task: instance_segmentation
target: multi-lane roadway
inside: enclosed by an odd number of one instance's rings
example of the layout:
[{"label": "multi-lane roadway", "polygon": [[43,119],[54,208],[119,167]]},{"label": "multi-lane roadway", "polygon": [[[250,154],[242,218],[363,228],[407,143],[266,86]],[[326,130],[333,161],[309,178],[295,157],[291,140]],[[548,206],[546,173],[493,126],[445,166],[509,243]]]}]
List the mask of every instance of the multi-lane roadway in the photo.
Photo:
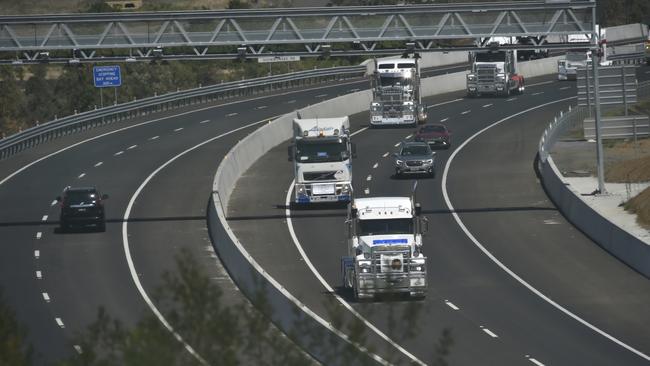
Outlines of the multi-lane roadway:
[{"label": "multi-lane roadway", "polygon": [[[433,345],[443,328],[451,329],[454,342],[450,359],[460,364],[647,364],[650,291],[648,281],[608,255],[565,222],[545,196],[533,170],[535,148],[544,125],[559,110],[574,102],[575,85],[546,79],[530,86],[524,97],[465,100],[460,94],[439,96],[428,101],[430,119],[446,122],[453,132],[453,149],[439,152],[437,178],[420,180],[418,196],[431,222],[426,244],[429,266],[430,294],[425,302],[393,302],[350,305],[364,320],[378,328],[367,331],[375,339],[391,339],[378,350],[386,359],[430,361]],[[272,117],[327,98],[367,87],[365,80],[344,83],[175,112],[85,132],[40,146],[0,162],[0,285],[21,322],[27,326],[39,365],[74,353],[73,335],[95,320],[99,305],[130,326],[157,305],[147,298],[161,282],[161,273],[174,268],[174,256],[183,247],[193,252],[218,287],[226,288],[228,296],[240,296],[212,252],[204,218],[214,172],[223,155],[241,138]],[[230,207],[231,224],[253,251],[263,238],[261,251],[271,248],[276,255],[263,257],[270,270],[307,304],[325,312],[322,296],[330,296],[314,271],[332,288],[339,286],[338,259],[345,250],[341,209],[292,213],[293,239],[283,215],[292,173],[282,146],[261,160],[262,167],[240,183]],[[413,134],[409,129],[364,130],[368,117],[361,115],[352,117],[359,156],[354,162],[355,192],[362,195],[407,195],[412,181],[391,179],[390,156],[395,144]],[[106,233],[57,233],[58,208],[52,201],[66,185],[94,185],[112,196],[106,203],[109,223]],[[387,311],[412,315],[389,325],[384,316]],[[279,262],[283,254],[297,259],[297,265]],[[415,336],[401,337],[406,327],[416,327]],[[503,122],[471,138],[478,131],[498,121]],[[505,268],[522,277],[517,280]]]}]

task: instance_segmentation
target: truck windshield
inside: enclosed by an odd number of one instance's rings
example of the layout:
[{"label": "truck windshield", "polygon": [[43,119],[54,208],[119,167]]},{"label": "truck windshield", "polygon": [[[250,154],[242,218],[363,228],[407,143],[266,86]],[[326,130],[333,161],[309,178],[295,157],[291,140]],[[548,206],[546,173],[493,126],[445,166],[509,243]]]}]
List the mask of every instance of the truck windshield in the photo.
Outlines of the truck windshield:
[{"label": "truck windshield", "polygon": [[347,146],[347,138],[337,138],[339,139],[312,141],[298,140],[296,144],[296,158],[298,162],[334,162],[347,160],[350,155]]},{"label": "truck windshield", "polygon": [[582,52],[578,53],[574,52],[567,52],[566,56],[566,60],[574,62],[586,62],[588,57],[586,52]]},{"label": "truck windshield", "polygon": [[412,81],[412,79],[401,76],[381,76],[380,79],[380,83],[382,87],[386,87],[388,86],[392,87],[397,86],[402,86],[411,85]]},{"label": "truck windshield", "polygon": [[404,218],[402,219],[385,219],[363,220],[359,220],[359,226],[358,231],[360,236],[378,235],[397,234],[413,234],[413,220],[409,218]]},{"label": "truck windshield", "polygon": [[499,51],[497,52],[480,52],[475,54],[475,58],[476,62],[501,62],[505,61],[505,52],[503,51]]}]

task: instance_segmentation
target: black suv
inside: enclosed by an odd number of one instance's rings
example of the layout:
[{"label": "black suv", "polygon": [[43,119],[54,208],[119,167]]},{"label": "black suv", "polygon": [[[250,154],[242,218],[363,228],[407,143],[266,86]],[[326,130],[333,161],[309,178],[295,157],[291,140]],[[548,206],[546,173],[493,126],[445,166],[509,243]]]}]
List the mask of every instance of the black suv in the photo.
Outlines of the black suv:
[{"label": "black suv", "polygon": [[60,219],[60,227],[61,231],[66,231],[73,227],[87,227],[91,226],[96,228],[100,231],[105,231],[106,226],[104,206],[102,200],[108,199],[108,194],[100,195],[99,191],[94,187],[65,187],[63,194],[55,199],[61,204]]}]

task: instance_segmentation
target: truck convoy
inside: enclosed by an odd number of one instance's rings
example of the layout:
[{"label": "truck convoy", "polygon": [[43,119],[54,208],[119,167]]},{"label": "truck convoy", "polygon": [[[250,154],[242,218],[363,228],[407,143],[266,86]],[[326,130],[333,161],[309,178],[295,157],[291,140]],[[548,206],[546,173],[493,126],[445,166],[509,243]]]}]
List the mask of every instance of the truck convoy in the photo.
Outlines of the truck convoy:
[{"label": "truck convoy", "polygon": [[371,88],[373,92],[373,99],[370,106],[370,126],[399,125],[413,125],[427,120],[426,107],[422,104],[420,88],[420,70],[417,56],[412,58],[396,58],[375,60],[375,70],[371,76]]},{"label": "truck convoy", "polygon": [[468,53],[471,66],[471,71],[466,77],[467,92],[468,96],[473,97],[485,94],[493,94],[507,96],[513,93],[523,93],[525,87],[524,82],[524,77],[516,73],[516,56],[513,50],[482,50]]},{"label": "truck convoy", "polygon": [[351,159],[355,154],[354,145],[350,142],[349,121],[348,116],[335,118],[293,119],[294,140],[288,150],[289,160],[294,162],[295,182],[295,203],[338,202],[350,202],[352,195],[352,174]]},{"label": "truck convoy", "polygon": [[372,198],[356,198],[348,207],[348,217],[346,222],[348,227],[348,255],[341,258],[343,288],[352,289],[356,300],[371,299],[380,294],[393,293],[405,293],[417,298],[426,297],[426,258],[422,252],[422,236],[427,230],[427,219],[421,216],[421,207],[408,197],[374,197]]}]

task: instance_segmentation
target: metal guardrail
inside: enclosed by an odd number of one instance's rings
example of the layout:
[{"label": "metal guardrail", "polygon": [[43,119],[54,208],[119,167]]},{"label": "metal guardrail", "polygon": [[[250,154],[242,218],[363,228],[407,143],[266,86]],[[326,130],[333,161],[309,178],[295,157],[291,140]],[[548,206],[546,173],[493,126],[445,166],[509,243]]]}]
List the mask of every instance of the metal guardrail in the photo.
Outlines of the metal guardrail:
[{"label": "metal guardrail", "polygon": [[[538,146],[539,157],[542,163],[545,163],[550,152],[554,145],[561,136],[565,135],[568,131],[582,129],[584,121],[589,115],[589,109],[583,105],[575,108],[570,108],[567,113],[560,112],[559,116],[554,118],[549,124],[543,133]],[[638,84],[638,98],[650,96],[650,81],[646,81]],[[634,137],[631,133],[629,137]]]},{"label": "metal guardrail", "polygon": [[[631,115],[627,116],[603,117],[601,130],[602,134],[602,139],[613,139],[632,138],[636,141],[637,137],[644,137],[649,135],[650,131],[649,119],[648,115]],[[595,118],[588,118],[584,120],[584,135],[585,139],[596,139]]]},{"label": "metal guardrail", "polygon": [[226,83],[156,96],[81,113],[54,120],[28,129],[0,140],[0,160],[4,159],[26,149],[54,139],[100,126],[154,113],[161,112],[198,104],[204,104],[236,97],[249,96],[269,92],[276,90],[309,85],[328,81],[345,79],[364,75],[366,71],[366,65],[341,67],[316,70],[312,70]]}]

